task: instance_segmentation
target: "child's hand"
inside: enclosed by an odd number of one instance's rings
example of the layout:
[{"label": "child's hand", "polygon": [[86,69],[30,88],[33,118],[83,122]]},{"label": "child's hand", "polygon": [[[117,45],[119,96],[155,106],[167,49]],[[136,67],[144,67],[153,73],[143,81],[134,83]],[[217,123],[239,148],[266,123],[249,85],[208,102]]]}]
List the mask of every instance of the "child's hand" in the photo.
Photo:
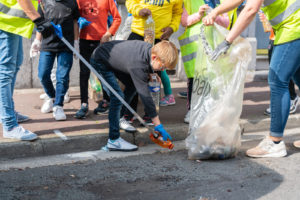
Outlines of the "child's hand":
[{"label": "child's hand", "polygon": [[206,3],[205,5],[200,6],[198,12],[200,17],[202,18],[207,9],[209,9],[209,7]]},{"label": "child's hand", "polygon": [[109,41],[111,36],[111,33],[107,32],[102,36],[102,37],[100,41],[100,43],[104,43]]},{"label": "child's hand", "polygon": [[260,21],[262,22],[266,20],[266,17],[264,13],[260,12],[258,12]]},{"label": "child's hand", "polygon": [[216,20],[217,16],[214,11],[213,9],[211,12],[202,19],[203,24],[207,26],[213,25]]},{"label": "child's hand", "polygon": [[169,38],[172,34],[174,32],[172,28],[171,27],[168,27],[164,28],[161,30],[163,33],[160,38],[162,40],[168,40]]},{"label": "child's hand", "polygon": [[157,73],[153,73],[149,75],[150,77],[150,81],[154,81],[152,80],[152,76],[156,76],[156,80],[159,80],[157,81],[161,83],[161,79],[158,75]]},{"label": "child's hand", "polygon": [[146,8],[144,8],[139,11],[139,16],[146,17],[152,14],[151,12],[152,11]]}]

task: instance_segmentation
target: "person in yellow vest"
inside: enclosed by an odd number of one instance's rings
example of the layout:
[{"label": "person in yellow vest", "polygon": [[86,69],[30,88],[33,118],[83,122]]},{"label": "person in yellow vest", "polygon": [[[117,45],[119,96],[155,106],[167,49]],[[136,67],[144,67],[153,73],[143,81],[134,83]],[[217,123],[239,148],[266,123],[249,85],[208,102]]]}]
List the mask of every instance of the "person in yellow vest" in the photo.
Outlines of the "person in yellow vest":
[{"label": "person in yellow vest", "polygon": [[[258,146],[248,150],[246,154],[251,157],[283,157],[287,155],[286,148],[283,139],[283,134],[289,114],[290,106],[290,96],[288,86],[291,79],[300,87],[300,0],[270,0],[266,1],[260,0],[248,0],[244,8],[240,14],[235,24],[223,42],[217,46],[212,55],[212,60],[216,60],[221,55],[227,52],[233,42],[251,22],[261,7],[267,18],[270,22],[275,33],[274,46],[271,59],[268,81],[270,86],[271,96],[271,118],[270,131],[269,135],[260,142]],[[203,20],[204,25],[212,25],[218,15],[231,10],[242,2],[242,0],[225,0],[220,6],[215,9],[207,16]],[[293,143],[296,147],[300,147],[300,140]]]},{"label": "person in yellow vest", "polygon": [[[290,102],[290,109],[289,113],[291,114],[295,114],[296,113],[298,104],[300,99],[296,92],[295,87],[295,85],[292,79],[291,79],[289,83]],[[271,28],[266,28],[268,29],[263,31],[268,32],[270,32],[268,50],[268,60],[270,64],[273,49],[275,37],[273,29],[270,27]],[[266,19],[265,15],[261,12],[257,13],[259,14],[260,21],[263,23],[265,23],[267,19]],[[264,112],[264,114],[270,116],[271,112],[271,108],[269,106]],[[264,28],[265,30],[265,25]]]},{"label": "person in yellow vest", "polygon": [[[191,98],[193,86],[193,81],[196,62],[196,58],[197,54],[199,37],[200,32],[201,20],[205,13],[209,7],[214,8],[221,3],[219,0],[184,0],[184,6],[181,21],[182,26],[186,28],[184,33],[178,38],[180,46],[182,59],[184,66],[185,72],[188,78],[187,85],[187,107],[188,111],[184,119],[184,123],[189,123],[190,115],[190,110]],[[227,14],[217,17],[216,23],[226,28],[228,27],[229,23],[229,19]]]},{"label": "person in yellow vest", "polygon": [[41,17],[36,10],[37,8],[38,2],[34,0],[0,0],[0,49],[1,47],[0,56],[0,112],[3,129],[3,137],[8,138],[29,141],[37,139],[37,135],[25,129],[18,124],[17,118],[14,107],[13,94],[16,76],[23,59],[22,37],[30,38],[34,27],[34,22],[37,26],[37,30],[41,32],[47,38],[54,30],[50,22]]},{"label": "person in yellow vest", "polygon": [[[126,2],[126,7],[129,13],[131,13],[133,17],[131,28],[132,33],[129,35],[128,40],[144,40],[144,25],[146,20],[148,16],[152,15],[153,19],[155,23],[155,44],[163,40],[168,40],[172,34],[178,30],[180,22],[180,18],[182,13],[182,0],[170,0],[150,1],[128,0]],[[160,106],[166,106],[175,105],[175,100],[174,96],[172,92],[170,81],[168,76],[166,70],[157,73],[161,76],[161,80],[164,88],[165,97],[162,98],[160,102]],[[120,121],[121,128],[125,130],[134,130],[136,129],[128,124],[133,120],[133,116],[127,109],[125,112],[124,118],[122,117]],[[131,102],[131,105],[136,111],[138,102],[138,96],[136,95]],[[151,118],[150,118],[146,112],[143,118],[148,125],[153,125]]]}]

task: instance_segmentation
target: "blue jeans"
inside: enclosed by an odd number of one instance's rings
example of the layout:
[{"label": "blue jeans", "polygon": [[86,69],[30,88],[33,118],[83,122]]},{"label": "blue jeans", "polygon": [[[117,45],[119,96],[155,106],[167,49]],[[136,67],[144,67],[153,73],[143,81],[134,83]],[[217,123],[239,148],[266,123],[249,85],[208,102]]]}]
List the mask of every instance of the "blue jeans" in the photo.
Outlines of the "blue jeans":
[{"label": "blue jeans", "polygon": [[[110,105],[108,118],[109,120],[109,138],[112,140],[118,139],[120,136],[119,128],[120,112],[122,107],[122,103],[103,83],[102,88],[106,91],[110,98]],[[129,102],[133,97],[136,93],[136,91],[131,89],[131,90],[124,91],[125,95],[125,99],[123,93],[118,83],[116,76],[113,71],[100,62],[96,62],[95,60],[91,59],[90,62],[93,67],[107,82],[126,102]],[[122,81],[126,86],[127,87],[126,83]],[[129,79],[131,79],[130,76]],[[127,79],[128,81],[128,76]]]},{"label": "blue jeans", "polygon": [[15,114],[14,107],[13,95],[16,78],[18,72],[23,60],[23,56],[22,37],[18,35],[10,33],[0,30],[0,90],[0,113],[4,131],[10,130],[18,125]]},{"label": "blue jeans", "polygon": [[[73,62],[73,54],[70,52],[62,51],[64,52],[50,52],[42,51],[40,55],[38,69],[38,76],[45,91],[47,95],[51,98],[55,98],[54,106],[58,105],[59,106],[63,106],[64,99],[64,95],[65,95],[69,87],[69,75]],[[56,86],[56,90],[55,90],[52,82],[50,77],[54,62],[56,57],[57,57]]]},{"label": "blue jeans", "polygon": [[268,81],[270,86],[271,96],[271,118],[270,135],[274,137],[283,137],[284,130],[289,115],[290,103],[289,83],[292,78],[296,84],[300,87],[300,39],[294,41],[279,45],[274,46],[270,66]]}]

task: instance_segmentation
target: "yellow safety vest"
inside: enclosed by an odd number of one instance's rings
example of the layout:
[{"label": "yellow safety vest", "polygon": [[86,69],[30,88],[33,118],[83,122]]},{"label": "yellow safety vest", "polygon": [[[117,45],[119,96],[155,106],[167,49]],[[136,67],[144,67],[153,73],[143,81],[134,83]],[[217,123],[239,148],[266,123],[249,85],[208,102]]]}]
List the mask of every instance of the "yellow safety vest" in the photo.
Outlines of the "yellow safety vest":
[{"label": "yellow safety vest", "polygon": [[[29,38],[31,37],[34,26],[34,24],[27,16],[18,3],[17,0],[0,0],[0,30],[19,35],[24,37]],[[36,0],[32,0],[33,6],[37,9],[38,5],[38,1]]]},{"label": "yellow safety vest", "polygon": [[[185,72],[187,76],[187,78],[193,78],[194,76],[195,67],[196,63],[195,64],[197,54],[199,37],[200,31],[201,22],[194,24],[191,26],[187,27],[184,33],[178,38],[180,46],[182,60],[184,65]],[[197,12],[198,12],[200,6],[204,5],[205,4],[203,0],[184,0],[184,6],[189,16],[190,15]]]},{"label": "yellow safety vest", "polygon": [[[202,21],[199,22],[191,26],[187,27],[184,33],[178,38],[180,46],[182,60],[184,65],[185,72],[188,78],[193,78],[196,64],[196,59],[198,47],[199,36],[200,32],[200,28]],[[200,6],[204,5],[206,3],[202,0],[184,0],[184,6],[188,14],[189,15],[193,14],[197,12],[198,12]],[[230,22],[233,18],[234,15],[236,20],[236,10],[233,10],[231,15],[230,16]],[[235,23],[235,20],[232,22],[231,23]]]},{"label": "yellow safety vest", "polygon": [[227,13],[229,18],[229,24],[227,28],[228,30],[232,30],[231,29],[235,23],[237,18],[237,8],[236,8],[232,10]]},{"label": "yellow safety vest", "polygon": [[266,15],[272,26],[275,33],[275,39],[274,44],[276,45],[292,41],[298,39],[300,39],[300,1],[298,0],[265,0],[262,6],[262,10]]}]

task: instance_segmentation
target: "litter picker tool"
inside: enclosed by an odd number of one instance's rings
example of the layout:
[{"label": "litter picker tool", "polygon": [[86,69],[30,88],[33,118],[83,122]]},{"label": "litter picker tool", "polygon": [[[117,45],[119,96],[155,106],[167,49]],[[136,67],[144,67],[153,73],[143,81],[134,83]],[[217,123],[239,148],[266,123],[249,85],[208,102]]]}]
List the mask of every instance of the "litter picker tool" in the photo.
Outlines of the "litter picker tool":
[{"label": "litter picker tool", "polygon": [[62,30],[60,25],[55,25],[52,21],[51,23],[55,30],[56,35],[60,38],[65,45],[80,59],[97,77],[101,82],[103,84],[115,95],[130,112],[138,119],[140,123],[150,131],[150,135],[149,136],[152,141],[157,144],[163,147],[163,148],[167,148],[172,149],[174,146],[170,140],[164,141],[160,133],[156,131],[145,123],[144,121],[130,106],[110,85],[107,82],[90,64],[90,63],[85,60],[79,53],[63,36]]}]

